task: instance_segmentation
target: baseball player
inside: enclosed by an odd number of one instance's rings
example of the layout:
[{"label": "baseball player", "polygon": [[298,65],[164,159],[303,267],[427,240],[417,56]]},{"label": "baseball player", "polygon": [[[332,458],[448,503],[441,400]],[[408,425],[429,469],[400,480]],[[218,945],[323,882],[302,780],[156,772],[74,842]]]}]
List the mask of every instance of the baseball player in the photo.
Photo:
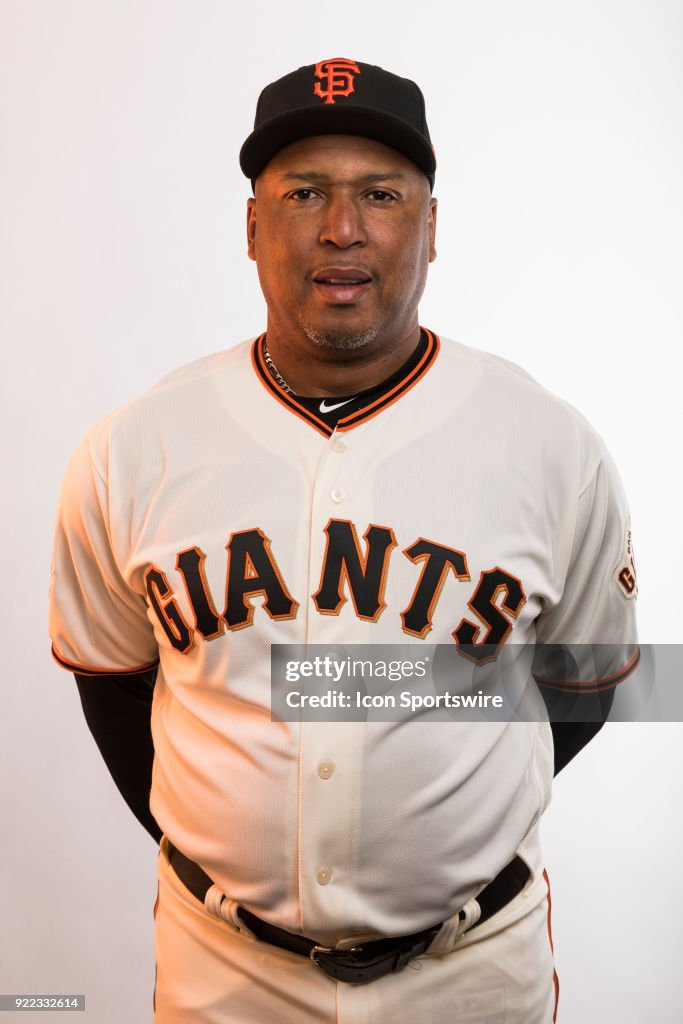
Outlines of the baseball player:
[{"label": "baseball player", "polygon": [[552,776],[597,732],[597,724],[552,731],[547,720],[479,723],[418,717],[404,721],[279,720],[271,715],[271,646],[406,645],[418,656],[426,643],[441,645],[475,671],[519,645],[605,645],[599,672],[568,679],[533,661],[546,700],[609,698],[636,666],[635,579],[627,504],[615,467],[603,443],[582,416],[508,361],[467,347],[419,324],[418,307],[436,245],[435,159],[420,89],[411,81],[359,61],[339,57],[298,69],[264,88],[239,162],[255,189],[247,205],[248,255],[255,260],[268,311],[265,332],[182,368],[89,430],[68,464],[52,552],[50,631],[56,660],[76,675],[88,722],[129,805],[160,843],[155,930],[157,1024],[450,1021],[548,1024],[556,1019],[558,992],[550,930],[550,895],[537,831],[550,797]]}]

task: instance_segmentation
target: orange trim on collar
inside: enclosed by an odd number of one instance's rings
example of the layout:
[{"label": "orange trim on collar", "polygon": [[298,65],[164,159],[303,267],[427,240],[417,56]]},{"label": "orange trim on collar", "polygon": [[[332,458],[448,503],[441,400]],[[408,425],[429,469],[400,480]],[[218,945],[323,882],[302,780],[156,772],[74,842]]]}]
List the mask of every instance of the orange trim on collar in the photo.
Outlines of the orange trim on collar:
[{"label": "orange trim on collar", "polygon": [[[379,414],[383,410],[396,402],[421,379],[433,364],[440,349],[440,340],[437,335],[425,328],[421,328],[427,336],[427,348],[418,364],[389,390],[365,406],[338,420],[336,431],[347,431]],[[252,364],[257,375],[266,389],[287,409],[327,438],[331,436],[335,430],[297,401],[295,397],[285,392],[277,385],[263,359],[262,344],[264,332],[253,343],[251,352]]]},{"label": "orange trim on collar", "polygon": [[279,402],[289,411],[298,416],[324,436],[329,437],[333,432],[325,422],[320,420],[293,399],[291,395],[283,391],[276,383],[263,358],[262,343],[265,333],[264,331],[253,343],[251,353],[252,364],[257,376],[266,389]]}]

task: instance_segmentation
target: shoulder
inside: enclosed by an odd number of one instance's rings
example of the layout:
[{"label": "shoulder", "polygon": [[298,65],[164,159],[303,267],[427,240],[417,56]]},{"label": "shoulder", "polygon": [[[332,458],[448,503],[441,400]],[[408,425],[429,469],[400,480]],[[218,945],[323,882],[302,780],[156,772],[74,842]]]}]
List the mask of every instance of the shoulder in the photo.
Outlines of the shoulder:
[{"label": "shoulder", "polygon": [[539,448],[558,458],[570,458],[577,465],[581,487],[593,476],[600,462],[609,456],[602,438],[587,419],[574,404],[546,388],[520,365],[499,355],[477,349],[440,335],[439,371],[438,375],[461,401],[468,404],[479,422],[494,419],[500,434],[506,433],[518,442]]},{"label": "shoulder", "polygon": [[217,376],[227,374],[245,364],[249,364],[251,359],[251,350],[255,337],[239,342],[234,346],[199,358],[170,371],[139,397],[137,401],[152,399],[160,393],[175,392],[176,394],[186,388],[210,386]]},{"label": "shoulder", "polygon": [[560,398],[543,387],[534,377],[518,364],[499,355],[472,347],[455,340],[440,335],[440,361],[448,370],[461,376],[465,373],[468,381],[474,381],[493,390],[502,390],[510,395],[511,399],[520,394],[528,398],[535,397],[540,401],[572,408]]},{"label": "shoulder", "polygon": [[244,381],[253,375],[251,368],[251,352],[254,338],[250,338],[230,348],[198,358],[166,374],[144,392],[104,416],[86,432],[84,439],[90,449],[96,467],[109,463],[112,451],[136,451],[158,448],[164,439],[186,434],[201,420],[224,413],[232,391],[244,386]]}]

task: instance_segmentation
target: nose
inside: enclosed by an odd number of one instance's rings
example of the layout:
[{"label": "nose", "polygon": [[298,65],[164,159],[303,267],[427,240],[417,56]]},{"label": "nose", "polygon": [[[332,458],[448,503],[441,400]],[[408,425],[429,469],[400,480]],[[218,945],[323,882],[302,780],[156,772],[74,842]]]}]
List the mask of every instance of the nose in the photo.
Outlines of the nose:
[{"label": "nose", "polygon": [[324,206],[320,237],[321,243],[332,244],[339,248],[343,249],[360,244],[364,244],[367,240],[362,211],[354,197],[340,192],[330,195]]}]

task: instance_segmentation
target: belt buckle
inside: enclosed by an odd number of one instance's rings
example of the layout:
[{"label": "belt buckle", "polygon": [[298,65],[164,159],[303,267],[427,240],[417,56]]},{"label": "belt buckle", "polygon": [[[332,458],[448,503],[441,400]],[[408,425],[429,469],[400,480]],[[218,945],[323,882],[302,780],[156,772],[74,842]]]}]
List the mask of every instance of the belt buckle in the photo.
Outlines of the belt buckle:
[{"label": "belt buckle", "polygon": [[366,984],[388,974],[402,969],[413,959],[423,953],[441,928],[440,924],[415,935],[394,939],[381,939],[362,942],[350,948],[326,947],[315,943],[309,953],[310,959],[328,975],[333,979],[355,985]]},{"label": "belt buckle", "polygon": [[320,962],[317,958],[317,954],[322,953],[329,953],[334,951],[334,947],[326,947],[316,944],[311,949],[309,953],[309,957],[313,963],[322,969],[322,966]]},{"label": "belt buckle", "polygon": [[392,949],[377,955],[373,952],[365,962],[358,958],[366,951],[363,944],[349,948],[326,947],[316,944],[309,952],[310,959],[332,979],[350,984],[359,985],[366,984],[394,970],[397,957],[396,951]]}]

